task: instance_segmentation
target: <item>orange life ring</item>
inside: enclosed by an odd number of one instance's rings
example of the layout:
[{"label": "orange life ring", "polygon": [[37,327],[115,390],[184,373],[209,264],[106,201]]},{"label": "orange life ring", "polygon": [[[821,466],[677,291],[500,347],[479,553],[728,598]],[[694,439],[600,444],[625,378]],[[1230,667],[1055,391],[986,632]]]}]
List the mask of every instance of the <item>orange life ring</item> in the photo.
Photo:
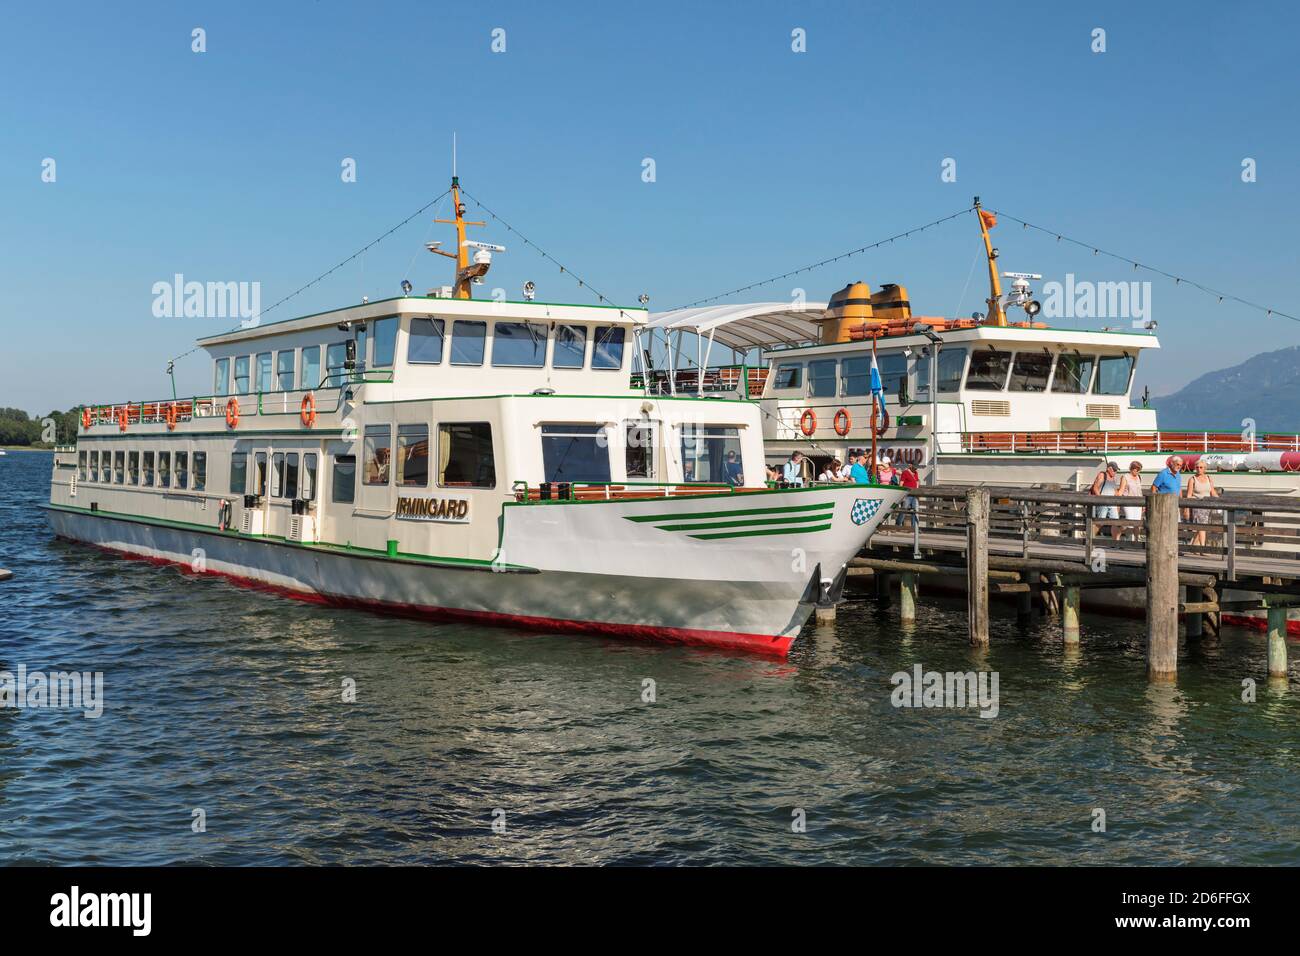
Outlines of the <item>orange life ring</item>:
[{"label": "orange life ring", "polygon": [[846,408],[841,407],[835,414],[833,422],[835,432],[842,437],[847,436],[852,427],[852,420],[850,414]]},{"label": "orange life ring", "polygon": [[317,418],[316,403],[314,396],[314,392],[309,392],[302,398],[300,417],[303,424],[306,428],[312,428]]},{"label": "orange life ring", "polygon": [[240,415],[239,404],[237,398],[231,397],[227,402],[225,410],[225,416],[228,427],[232,428],[236,428],[238,424]]},{"label": "orange life ring", "polygon": [[82,418],[82,425],[84,429],[89,429],[92,425],[92,416],[89,407],[83,407]]},{"label": "orange life ring", "polygon": [[169,431],[175,429],[178,419],[178,414],[177,403],[173,401],[167,404],[164,413],[164,417]]},{"label": "orange life ring", "polygon": [[800,421],[800,430],[806,436],[812,436],[815,431],[817,423],[817,418],[815,412],[811,409],[806,409],[801,416]]},{"label": "orange life ring", "polygon": [[126,405],[119,408],[117,416],[117,423],[121,432],[125,432],[128,427],[129,417]]}]

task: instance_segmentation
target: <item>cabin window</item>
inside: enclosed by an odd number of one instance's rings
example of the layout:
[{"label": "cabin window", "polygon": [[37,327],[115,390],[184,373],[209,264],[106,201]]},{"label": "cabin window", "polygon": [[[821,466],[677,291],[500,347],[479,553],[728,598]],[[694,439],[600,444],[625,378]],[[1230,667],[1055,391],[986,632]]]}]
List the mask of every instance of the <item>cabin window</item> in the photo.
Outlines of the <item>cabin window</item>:
[{"label": "cabin window", "polygon": [[1052,356],[1046,352],[1018,352],[1013,361],[1009,390],[1019,392],[1043,392],[1047,389],[1052,363]]},{"label": "cabin window", "polygon": [[125,451],[117,451],[113,453],[113,482],[116,484],[124,484],[125,460]]},{"label": "cabin window", "polygon": [[883,392],[888,395],[902,395],[907,391],[906,384],[908,373],[908,366],[907,357],[899,353],[888,353],[878,356],[878,369],[881,379]]},{"label": "cabin window", "polygon": [[967,350],[963,348],[941,348],[939,352],[937,382],[939,393],[954,393],[959,391],[965,365]]},{"label": "cabin window", "polygon": [[544,325],[525,322],[497,322],[494,327],[494,338],[492,362],[493,366],[517,367],[541,367],[545,361],[547,338],[547,330]]},{"label": "cabin window", "polygon": [[206,452],[198,451],[193,452],[193,469],[192,474],[194,491],[204,491],[206,488]]},{"label": "cabin window", "polygon": [[973,351],[965,385],[969,390],[1000,391],[1005,388],[1011,357],[1010,353],[989,349],[978,349]]},{"label": "cabin window", "polygon": [[582,326],[561,325],[557,328],[553,352],[552,364],[553,368],[578,369],[584,367],[586,348],[586,328]]},{"label": "cabin window", "polygon": [[99,482],[99,452],[96,450],[89,453],[89,480],[95,482]]},{"label": "cabin window", "polygon": [[682,447],[683,481],[742,485],[741,453],[738,429],[730,426],[704,426],[682,425]]},{"label": "cabin window", "polygon": [[295,387],[294,375],[295,363],[295,352],[291,350],[283,350],[277,353],[277,386],[280,391],[292,391]]},{"label": "cabin window", "polygon": [[369,485],[388,485],[390,476],[391,448],[391,428],[387,425],[370,425],[365,428],[364,447],[364,484]]},{"label": "cabin window", "polygon": [[343,455],[334,457],[332,484],[332,499],[333,503],[350,504],[354,503],[356,462],[354,455]]},{"label": "cabin window", "polygon": [[397,317],[389,317],[377,320],[373,324],[373,366],[386,368],[394,365],[397,329]]},{"label": "cabin window", "polygon": [[284,453],[274,453],[271,458],[271,469],[270,484],[272,496],[278,498],[283,497],[282,486],[282,481],[284,469]]},{"label": "cabin window", "polygon": [[158,455],[158,486],[161,488],[168,488],[171,484],[171,454],[168,452],[160,452]]},{"label": "cabin window", "polygon": [[833,359],[810,361],[808,365],[809,397],[832,397],[836,396],[837,378],[837,361]]},{"label": "cabin window", "polygon": [[247,485],[247,452],[234,452],[231,456],[229,491],[233,494],[241,495],[245,493]]},{"label": "cabin window", "polygon": [[631,479],[655,480],[656,475],[654,464],[656,443],[655,436],[655,426],[649,422],[639,421],[625,422],[626,456],[626,478]]},{"label": "cabin window", "polygon": [[622,368],[625,329],[621,327],[613,326],[597,326],[594,331],[594,345],[592,359],[592,369],[618,369]]},{"label": "cabin window", "polygon": [[258,353],[256,359],[256,376],[255,391],[262,393],[270,392],[272,388],[272,352]]},{"label": "cabin window", "polygon": [[214,371],[213,393],[217,396],[224,396],[228,394],[229,390],[229,383],[230,361],[228,357],[215,360]]},{"label": "cabin window", "polygon": [[234,365],[234,394],[247,394],[250,390],[250,356],[240,356],[235,358]]},{"label": "cabin window", "polygon": [[396,482],[399,486],[412,487],[428,487],[429,441],[429,427],[424,424],[405,424],[398,426],[397,469]]},{"label": "cabin window", "polygon": [[174,465],[175,475],[175,488],[183,490],[187,489],[189,482],[188,453],[183,451],[176,451]]},{"label": "cabin window", "polygon": [[801,387],[802,379],[802,364],[784,364],[777,367],[774,382],[772,387],[777,390],[796,389]]},{"label": "cabin window", "polygon": [[265,452],[256,452],[254,460],[254,494],[261,497],[266,495],[268,486],[267,477],[267,456]]},{"label": "cabin window", "polygon": [[842,391],[843,396],[864,396],[870,394],[870,360],[865,357],[845,358],[841,363]]},{"label": "cabin window", "polygon": [[138,486],[140,477],[139,470],[139,452],[131,451],[128,454],[128,464],[127,468],[128,474],[127,483]]},{"label": "cabin window", "polygon": [[412,318],[408,340],[408,364],[438,364],[442,363],[445,326],[444,320],[433,318]]},{"label": "cabin window", "polygon": [[327,348],[326,357],[327,364],[328,386],[333,388],[342,386],[346,380],[346,370],[345,366],[347,349],[347,344],[343,342],[330,344]]},{"label": "cabin window", "polygon": [[1096,381],[1093,388],[1094,394],[1109,395],[1126,395],[1129,390],[1130,375],[1133,365],[1133,360],[1128,354],[1114,356],[1104,356],[1099,359]]},{"label": "cabin window", "polygon": [[78,455],[78,472],[79,480],[84,482],[88,476],[88,456],[86,450],[79,450]]},{"label": "cabin window", "polygon": [[589,424],[543,424],[541,430],[545,481],[577,481],[610,482],[610,465],[609,444],[603,425]]},{"label": "cabin window", "polygon": [[294,499],[297,495],[299,480],[299,453],[292,452],[285,455],[284,470],[282,480],[282,497]]},{"label": "cabin window", "polygon": [[1081,355],[1077,353],[1062,353],[1058,359],[1056,369],[1051,388],[1052,392],[1058,393],[1079,394],[1086,393],[1091,383],[1096,357]]},{"label": "cabin window", "polygon": [[451,364],[475,366],[483,364],[485,349],[486,323],[482,321],[458,320],[452,324]]},{"label": "cabin window", "polygon": [[305,453],[303,459],[303,468],[302,487],[300,497],[309,501],[314,501],[316,496],[318,457],[315,453]]},{"label": "cabin window", "polygon": [[439,484],[443,486],[492,488],[496,486],[491,427],[489,423],[445,423],[439,425],[439,451],[440,457]]},{"label": "cabin window", "polygon": [[356,366],[354,371],[363,372],[367,366],[367,352],[368,328],[363,324],[356,327],[354,333]]},{"label": "cabin window", "polygon": [[141,483],[143,486],[150,487],[154,486],[154,452],[151,451],[143,453]]},{"label": "cabin window", "polygon": [[301,388],[311,390],[321,386],[320,368],[320,345],[307,346],[301,350],[299,383]]}]

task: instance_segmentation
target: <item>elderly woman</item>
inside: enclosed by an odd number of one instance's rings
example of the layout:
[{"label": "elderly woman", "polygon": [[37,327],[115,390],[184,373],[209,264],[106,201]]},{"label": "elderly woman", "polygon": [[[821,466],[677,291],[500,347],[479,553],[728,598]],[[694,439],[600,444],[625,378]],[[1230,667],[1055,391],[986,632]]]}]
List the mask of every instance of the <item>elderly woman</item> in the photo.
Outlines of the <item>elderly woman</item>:
[{"label": "elderly woman", "polygon": [[[1203,460],[1198,460],[1195,465],[1193,474],[1184,487],[1183,496],[1188,499],[1197,499],[1212,498],[1219,495],[1219,491],[1208,473],[1206,465]],[[1190,508],[1192,524],[1207,525],[1215,522],[1216,514],[1212,508]],[[1202,529],[1195,532],[1190,543],[1194,546],[1206,544],[1206,531]]]},{"label": "elderly woman", "polygon": [[[1121,497],[1143,497],[1143,488],[1141,478],[1142,465],[1138,462],[1133,460],[1128,467],[1127,473],[1121,476],[1116,494]],[[1143,509],[1141,505],[1124,505],[1121,510],[1123,519],[1127,521],[1141,521]],[[1135,526],[1123,528],[1117,525],[1114,530],[1114,540],[1118,541],[1123,533],[1127,534],[1130,539],[1137,540],[1137,530]]]}]

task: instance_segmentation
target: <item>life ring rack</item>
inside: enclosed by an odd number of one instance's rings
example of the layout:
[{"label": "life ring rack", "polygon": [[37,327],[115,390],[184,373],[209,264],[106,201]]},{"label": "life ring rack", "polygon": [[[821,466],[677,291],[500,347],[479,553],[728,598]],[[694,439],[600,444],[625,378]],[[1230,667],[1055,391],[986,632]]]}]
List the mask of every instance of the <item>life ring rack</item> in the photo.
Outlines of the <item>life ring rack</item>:
[{"label": "life ring rack", "polygon": [[841,437],[847,436],[851,429],[852,425],[852,418],[846,407],[841,407],[835,414],[833,421],[834,431]]},{"label": "life ring rack", "polygon": [[811,437],[815,432],[817,425],[817,417],[815,412],[810,408],[804,410],[800,418],[799,425],[800,430],[804,436]]},{"label": "life ring rack", "polygon": [[316,401],[314,396],[314,392],[309,391],[304,395],[301,403],[300,418],[304,427],[309,429],[313,427],[317,419],[317,414]]},{"label": "life ring rack", "polygon": [[228,427],[232,429],[237,428],[240,416],[240,410],[237,398],[232,397],[228,399],[225,408],[225,417]]}]

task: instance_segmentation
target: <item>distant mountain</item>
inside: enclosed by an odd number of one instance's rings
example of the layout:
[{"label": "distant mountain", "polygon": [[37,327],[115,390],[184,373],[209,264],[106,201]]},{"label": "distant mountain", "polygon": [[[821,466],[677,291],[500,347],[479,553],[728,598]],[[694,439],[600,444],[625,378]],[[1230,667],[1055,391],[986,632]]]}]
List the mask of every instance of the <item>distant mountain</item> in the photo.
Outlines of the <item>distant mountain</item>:
[{"label": "distant mountain", "polygon": [[1180,429],[1241,431],[1243,419],[1254,419],[1257,432],[1300,432],[1300,345],[1260,354],[1236,366],[1204,374],[1176,393],[1150,399],[1151,405],[1156,408],[1159,428],[1166,430]]}]

